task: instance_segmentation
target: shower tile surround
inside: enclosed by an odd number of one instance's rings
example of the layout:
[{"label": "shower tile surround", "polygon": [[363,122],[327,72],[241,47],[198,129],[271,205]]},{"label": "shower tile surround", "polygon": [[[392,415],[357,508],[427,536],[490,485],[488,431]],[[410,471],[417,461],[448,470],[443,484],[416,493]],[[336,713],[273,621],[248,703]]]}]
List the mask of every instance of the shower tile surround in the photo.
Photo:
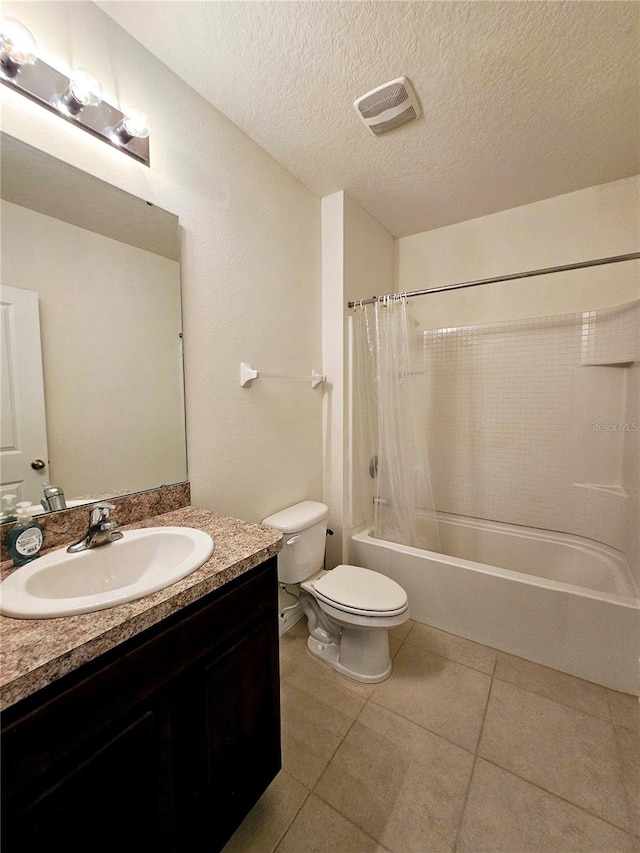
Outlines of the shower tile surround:
[{"label": "shower tile surround", "polygon": [[631,555],[638,552],[637,535],[627,515],[638,512],[638,495],[622,477],[624,451],[633,459],[640,443],[639,416],[629,401],[639,396],[628,386],[638,382],[637,362],[640,358],[640,302],[616,308],[511,322],[422,331],[422,363],[416,381],[424,371],[431,381],[429,439],[432,483],[437,510],[447,512],[570,533],[598,541]]},{"label": "shower tile surround", "polygon": [[637,699],[411,621],[390,633],[394,667],[391,677],[377,686],[351,682],[311,657],[305,647],[307,633],[304,619],[281,637],[281,669],[283,769],[226,847],[223,853],[361,853],[401,853],[433,851],[524,853],[562,851],[605,853],[638,853],[640,848],[640,706]]}]

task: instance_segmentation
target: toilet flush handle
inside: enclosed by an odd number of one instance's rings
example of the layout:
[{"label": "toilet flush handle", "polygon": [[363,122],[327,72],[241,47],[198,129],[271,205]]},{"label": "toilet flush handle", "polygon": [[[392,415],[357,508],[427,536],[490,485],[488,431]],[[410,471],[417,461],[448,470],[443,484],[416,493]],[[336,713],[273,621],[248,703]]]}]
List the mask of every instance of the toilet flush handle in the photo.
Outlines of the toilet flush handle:
[{"label": "toilet flush handle", "polygon": [[295,535],[290,539],[286,541],[286,545],[292,545],[299,541],[300,537],[300,535]]}]

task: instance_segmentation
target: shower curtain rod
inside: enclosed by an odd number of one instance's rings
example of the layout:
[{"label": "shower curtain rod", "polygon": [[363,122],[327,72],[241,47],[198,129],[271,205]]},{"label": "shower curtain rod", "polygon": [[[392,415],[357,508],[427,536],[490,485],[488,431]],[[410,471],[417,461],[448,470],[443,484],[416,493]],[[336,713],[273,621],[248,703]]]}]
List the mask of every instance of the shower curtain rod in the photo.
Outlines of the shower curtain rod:
[{"label": "shower curtain rod", "polygon": [[[640,259],[640,252],[630,253],[547,268],[478,280],[408,292],[400,294],[407,297],[421,296],[433,293],[468,288],[486,284],[502,282],[554,273],[567,271],[637,259]],[[354,308],[384,300],[385,296],[374,296],[369,298],[347,302],[348,308]]]}]

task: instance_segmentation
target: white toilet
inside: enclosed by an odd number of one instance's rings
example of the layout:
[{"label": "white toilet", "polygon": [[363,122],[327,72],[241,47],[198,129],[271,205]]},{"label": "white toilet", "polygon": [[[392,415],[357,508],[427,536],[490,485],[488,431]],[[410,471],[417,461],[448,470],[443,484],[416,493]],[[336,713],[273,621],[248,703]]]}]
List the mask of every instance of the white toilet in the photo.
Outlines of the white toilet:
[{"label": "white toilet", "polygon": [[303,501],[263,519],[262,525],[280,530],[284,535],[284,546],[278,557],[278,579],[298,596],[309,626],[308,648],[312,655],[348,677],[361,682],[381,682],[389,676],[392,668],[388,640],[388,629],[406,622],[409,617],[408,599],[405,590],[393,580],[377,572],[351,565],[340,565],[329,571],[323,569],[328,508],[325,504],[313,501]]}]

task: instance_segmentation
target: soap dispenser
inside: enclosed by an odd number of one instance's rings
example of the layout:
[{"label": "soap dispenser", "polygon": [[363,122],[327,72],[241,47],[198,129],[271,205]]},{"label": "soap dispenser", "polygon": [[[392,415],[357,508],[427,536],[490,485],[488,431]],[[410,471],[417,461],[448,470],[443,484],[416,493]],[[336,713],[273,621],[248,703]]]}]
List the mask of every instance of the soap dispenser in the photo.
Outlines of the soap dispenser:
[{"label": "soap dispenser", "polygon": [[20,567],[38,557],[43,546],[43,532],[41,527],[33,518],[29,508],[32,505],[28,502],[18,502],[16,515],[17,519],[15,525],[9,533],[7,539],[7,548],[15,566]]}]

